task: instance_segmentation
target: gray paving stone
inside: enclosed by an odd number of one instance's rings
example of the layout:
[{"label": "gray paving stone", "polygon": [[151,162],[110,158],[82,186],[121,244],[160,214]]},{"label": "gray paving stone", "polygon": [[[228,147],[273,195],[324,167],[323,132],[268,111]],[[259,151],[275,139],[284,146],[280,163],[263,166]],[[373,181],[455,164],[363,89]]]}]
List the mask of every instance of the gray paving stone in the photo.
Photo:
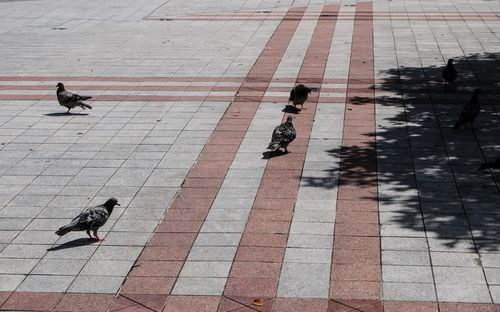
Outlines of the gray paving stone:
[{"label": "gray paving stone", "polygon": [[460,253],[438,252],[431,252],[431,256],[432,262],[434,266],[442,266],[465,267],[474,267],[481,266],[481,262],[478,254],[474,253]]},{"label": "gray paving stone", "polygon": [[310,248],[327,249],[331,249],[333,246],[333,242],[334,238],[330,235],[318,235],[296,234],[290,234],[288,238],[287,247],[296,248]]},{"label": "gray paving stone", "polygon": [[172,294],[177,295],[216,295],[214,296],[222,295],[226,282],[226,278],[203,278],[183,277],[179,277],[172,291]]},{"label": "gray paving stone", "polygon": [[93,259],[87,262],[87,263],[80,273],[80,275],[85,275],[108,276],[127,276],[127,275],[135,261],[104,260],[95,260]]},{"label": "gray paving stone", "polygon": [[31,274],[46,275],[77,275],[86,263],[86,260],[77,260],[61,259],[63,260],[55,259],[42,259],[34,268]]},{"label": "gray paving stone", "polygon": [[12,242],[16,236],[21,232],[19,231],[0,231],[0,243],[7,243],[5,244]]},{"label": "gray paving stone", "polygon": [[37,245],[29,244],[31,245],[19,244],[10,244],[3,249],[0,253],[0,258],[24,258],[28,259],[32,258],[34,259],[39,258],[43,258],[47,251],[48,245]]},{"label": "gray paving stone", "polygon": [[75,276],[68,276],[46,275],[29,275],[20,285],[17,289],[17,291],[34,292],[65,292],[75,278]]},{"label": "gray paving stone", "polygon": [[0,261],[0,274],[28,274],[35,266],[38,263],[39,259],[12,259],[2,258]]},{"label": "gray paving stone", "polygon": [[382,250],[403,250],[424,251],[428,250],[427,242],[425,238],[416,238],[394,237],[381,237]]},{"label": "gray paving stone", "polygon": [[71,285],[67,292],[76,293],[106,293],[115,294],[120,287],[125,277],[111,276],[78,276]]},{"label": "gray paving stone", "polygon": [[281,297],[317,298],[328,298],[329,292],[330,264],[308,263],[284,263],[278,287],[278,296]]},{"label": "gray paving stone", "polygon": [[433,267],[434,275],[436,283],[444,284],[449,283],[460,284],[458,283],[477,284],[486,284],[486,281],[483,272],[481,268],[465,267],[437,267]]},{"label": "gray paving stone", "polygon": [[436,298],[434,286],[432,283],[395,283],[383,282],[383,288],[384,300],[394,300],[417,301],[436,301]]},{"label": "gray paving stone", "polygon": [[95,252],[92,256],[92,259],[105,260],[135,260],[139,255],[142,250],[142,247],[130,246],[112,246],[100,245]]},{"label": "gray paving stone", "polygon": [[24,275],[15,275],[1,274],[0,277],[0,291],[14,291],[22,282],[26,276]]},{"label": "gray paving stone", "polygon": [[496,304],[500,303],[500,286],[496,286],[490,285],[489,288],[491,295],[493,299],[493,303],[497,303]]},{"label": "gray paving stone", "polygon": [[238,246],[241,238],[242,233],[199,233],[196,238],[195,243],[194,241],[194,246]]},{"label": "gray paving stone", "polygon": [[298,222],[293,221],[291,224],[290,233],[293,234],[298,234],[321,235],[333,235],[334,223],[324,223],[302,222]]},{"label": "gray paving stone", "polygon": [[383,265],[382,270],[383,282],[408,283],[433,283],[432,271],[430,266],[407,266]]},{"label": "gray paving stone", "polygon": [[331,249],[324,249],[302,248],[286,248],[284,262],[312,263],[331,263],[332,251]]},{"label": "gray paving stone", "polygon": [[206,220],[203,224],[202,228],[201,228],[200,232],[207,233],[243,233],[245,227],[246,221],[214,221]]},{"label": "gray paving stone", "polygon": [[181,277],[225,277],[227,278],[229,274],[229,270],[231,269],[232,262],[227,262],[221,261],[217,262],[209,261],[186,261],[179,276]]},{"label": "gray paving stone", "polygon": [[192,261],[233,261],[236,251],[236,247],[221,247],[201,246],[197,246],[192,248],[188,256],[187,260]]},{"label": "gray paving stone", "polygon": [[[46,259],[82,259],[84,260],[89,259],[96,250],[98,246],[96,245],[87,246],[79,245],[55,245],[48,250],[45,256]],[[45,246],[48,248],[49,246]]]},{"label": "gray paving stone", "polygon": [[382,265],[398,265],[415,266],[417,265],[430,266],[430,260],[429,253],[425,251],[403,251],[384,250],[382,253]]},{"label": "gray paving stone", "polygon": [[105,236],[105,240],[102,244],[104,245],[113,246],[113,245],[118,246],[144,246],[148,240],[152,233],[132,232],[110,232]]},{"label": "gray paving stone", "polygon": [[490,293],[486,284],[482,285],[464,284],[440,284],[436,284],[437,294],[438,298],[440,302],[469,302],[486,303],[490,303],[491,301]]}]

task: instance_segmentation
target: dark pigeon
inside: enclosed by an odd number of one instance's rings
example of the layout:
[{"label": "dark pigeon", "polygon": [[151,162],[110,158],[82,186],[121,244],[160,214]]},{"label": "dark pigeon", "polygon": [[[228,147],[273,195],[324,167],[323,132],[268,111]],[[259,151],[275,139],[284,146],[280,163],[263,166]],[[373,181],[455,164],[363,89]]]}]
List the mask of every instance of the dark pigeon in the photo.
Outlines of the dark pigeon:
[{"label": "dark pigeon", "polygon": [[459,117],[455,124],[454,123],[453,129],[459,129],[462,125],[469,124],[472,126],[474,121],[478,115],[480,111],[481,107],[478,99],[478,95],[482,92],[480,88],[476,88],[473,92],[473,94],[469,102],[465,104]]},{"label": "dark pigeon", "polygon": [[286,121],[275,128],[272,135],[272,139],[268,147],[269,150],[273,151],[273,152],[282,148],[288,153],[287,147],[296,137],[296,132],[293,126],[292,122],[293,116],[288,116]]},{"label": "dark pigeon", "polygon": [[497,157],[495,160],[489,161],[482,163],[478,170],[482,170],[490,168],[496,169],[500,168],[500,157]]},{"label": "dark pigeon", "polygon": [[[99,238],[97,234],[98,229],[106,223],[110,216],[112,212],[115,205],[121,206],[115,198],[110,198],[102,205],[94,207],[87,208],[78,216],[72,220],[69,224],[62,227],[58,229],[55,233],[60,236],[64,235],[72,231],[86,231],[88,236],[92,239],[97,241],[104,240]],[[90,231],[93,231],[94,237],[91,236]]]},{"label": "dark pigeon", "polygon": [[294,107],[297,105],[301,105],[301,109],[303,107],[303,103],[308,99],[308,95],[312,92],[312,89],[307,87],[303,84],[299,84],[292,89],[290,93],[289,100],[288,99],[289,103],[291,101],[292,102]]},{"label": "dark pigeon", "polygon": [[453,64],[453,59],[449,59],[447,63],[447,64],[443,70],[442,75],[442,77],[445,82],[445,83],[450,84],[457,78],[457,72]]},{"label": "dark pigeon", "polygon": [[91,109],[93,107],[81,101],[87,100],[93,98],[90,96],[81,96],[75,93],[70,92],[66,90],[63,83],[59,82],[57,85],[57,93],[56,91],[58,101],[61,106],[68,108],[67,114],[70,110],[70,109],[74,108],[78,106],[84,109]]}]

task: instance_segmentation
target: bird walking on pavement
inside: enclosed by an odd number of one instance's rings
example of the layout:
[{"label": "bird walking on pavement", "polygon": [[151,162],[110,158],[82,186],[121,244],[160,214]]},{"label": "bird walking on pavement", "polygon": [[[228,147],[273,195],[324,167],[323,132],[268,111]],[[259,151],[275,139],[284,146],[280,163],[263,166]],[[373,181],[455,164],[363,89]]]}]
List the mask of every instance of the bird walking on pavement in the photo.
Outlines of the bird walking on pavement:
[{"label": "bird walking on pavement", "polygon": [[445,67],[442,72],[442,77],[445,82],[445,84],[449,84],[448,85],[454,82],[454,81],[457,77],[457,72],[453,64],[453,59],[449,59],[446,66]]},{"label": "bird walking on pavement", "polygon": [[[55,233],[60,236],[62,236],[72,231],[86,231],[88,236],[92,239],[97,241],[104,240],[99,238],[97,233],[98,229],[104,225],[107,222],[112,212],[115,205],[121,206],[115,198],[110,198],[103,204],[98,206],[87,208],[76,217],[68,224],[58,229]],[[93,231],[94,237],[91,236],[90,231]]]},{"label": "bird walking on pavement", "polygon": [[301,108],[303,108],[303,103],[307,100],[309,95],[312,91],[312,89],[302,84],[299,84],[296,86],[290,91],[289,102],[291,101],[294,107],[296,107],[296,105],[301,105]]},{"label": "bird walking on pavement", "polygon": [[481,107],[478,97],[482,91],[477,87],[473,92],[473,93],[469,102],[465,104],[458,119],[454,125],[452,129],[459,129],[462,125],[466,124],[470,124],[471,128],[473,125],[473,123],[477,116],[479,115]]},{"label": "bird walking on pavement", "polygon": [[93,107],[81,101],[87,100],[93,98],[90,96],[81,96],[75,93],[65,90],[65,85],[60,81],[57,85],[57,90],[56,92],[58,101],[61,106],[68,108],[67,112],[69,115],[70,109],[74,108],[78,106],[84,109],[91,109]]},{"label": "bird walking on pavement", "polygon": [[287,147],[296,137],[296,131],[292,123],[293,118],[292,116],[288,116],[286,121],[275,128],[272,135],[272,139],[267,148],[273,152],[282,148],[284,149],[285,153],[288,153]]}]

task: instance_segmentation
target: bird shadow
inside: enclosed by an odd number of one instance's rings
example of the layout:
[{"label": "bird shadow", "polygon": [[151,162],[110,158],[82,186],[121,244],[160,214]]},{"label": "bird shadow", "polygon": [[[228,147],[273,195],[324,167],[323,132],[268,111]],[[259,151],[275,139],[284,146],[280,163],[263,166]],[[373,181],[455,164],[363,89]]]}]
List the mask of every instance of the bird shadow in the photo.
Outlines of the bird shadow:
[{"label": "bird shadow", "polygon": [[60,245],[55,246],[47,249],[47,251],[54,251],[72,248],[90,245],[98,242],[99,241],[88,238],[79,238],[74,240],[66,242]]},{"label": "bird shadow", "polygon": [[48,116],[57,117],[64,116],[86,116],[90,114],[86,113],[72,113],[60,112],[56,112],[54,113],[47,113],[43,115]]},{"label": "bird shadow", "polygon": [[283,155],[285,155],[288,153],[278,150],[274,151],[267,151],[262,153],[262,159],[271,159],[271,158]]},{"label": "bird shadow", "polygon": [[292,105],[286,105],[284,109],[283,108],[282,112],[287,113],[296,114],[300,114],[298,113],[302,110]]}]

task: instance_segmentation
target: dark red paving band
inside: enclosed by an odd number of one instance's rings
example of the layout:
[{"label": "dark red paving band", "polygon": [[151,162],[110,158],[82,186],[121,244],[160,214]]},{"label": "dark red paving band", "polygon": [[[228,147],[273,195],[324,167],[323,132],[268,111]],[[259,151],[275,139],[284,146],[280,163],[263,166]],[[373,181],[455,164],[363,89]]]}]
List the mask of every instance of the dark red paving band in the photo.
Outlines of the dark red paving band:
[{"label": "dark red paving band", "polygon": [[[167,299],[190,250],[214,200],[243,138],[257,110],[261,100],[288,45],[298,25],[299,20],[289,20],[285,18],[276,30],[267,45],[268,49],[264,49],[240,87],[237,95],[216,128],[209,142],[205,147],[195,165],[188,175],[178,195],[174,200],[161,224],[156,229],[150,242],[144,249],[138,260],[139,267],[131,272],[111,310],[120,310],[121,306],[138,303],[160,312],[165,304],[165,311],[174,311],[180,306],[200,305],[207,304],[217,306],[220,298],[216,297],[190,296],[173,296]],[[293,8],[288,11],[298,17],[306,8]],[[252,90],[252,99],[245,93]]]},{"label": "dark red paving band", "polygon": [[[295,116],[294,125],[297,131],[297,139],[289,146],[291,153],[269,159],[262,178],[254,203],[231,269],[218,312],[227,312],[252,306],[252,300],[256,298],[266,299],[261,309],[271,310],[274,305],[292,217],[299,189],[301,174],[305,159],[310,135],[319,95],[315,92],[310,98],[301,112]],[[308,81],[308,86],[319,88],[324,74],[333,37],[339,5],[325,5],[317,23],[298,75],[297,82]],[[296,311],[295,307],[286,306],[287,300],[281,300],[276,304],[275,311],[291,312]]]},{"label": "dark red paving band", "polygon": [[[330,294],[332,311],[347,306],[357,308],[370,307],[371,311],[381,311],[382,292],[381,287],[380,245],[378,217],[378,197],[376,169],[377,162],[376,158],[375,125],[374,91],[372,87],[374,80],[373,43],[373,20],[357,17],[372,11],[372,2],[357,2],[351,52],[351,60],[349,73],[340,165],[340,171],[331,274]],[[357,82],[357,89],[350,88],[350,82]],[[363,97],[362,103],[355,104],[354,99]]]}]

